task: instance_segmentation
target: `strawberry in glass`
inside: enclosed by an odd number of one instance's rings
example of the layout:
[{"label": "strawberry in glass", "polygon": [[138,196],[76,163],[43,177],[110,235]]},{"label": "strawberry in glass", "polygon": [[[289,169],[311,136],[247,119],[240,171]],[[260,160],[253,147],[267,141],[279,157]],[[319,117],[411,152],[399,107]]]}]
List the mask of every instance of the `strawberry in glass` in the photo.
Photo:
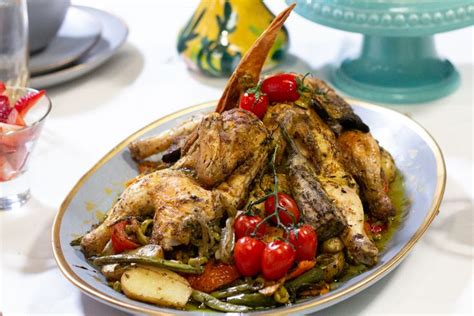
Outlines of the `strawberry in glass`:
[{"label": "strawberry in glass", "polygon": [[32,89],[22,88],[13,88],[7,87],[0,81],[0,193],[0,209],[9,209],[17,205],[21,205],[28,199],[29,193],[28,185],[24,175],[30,153],[43,125],[45,118],[51,110],[51,104],[49,100],[45,95],[45,90],[37,91]]}]

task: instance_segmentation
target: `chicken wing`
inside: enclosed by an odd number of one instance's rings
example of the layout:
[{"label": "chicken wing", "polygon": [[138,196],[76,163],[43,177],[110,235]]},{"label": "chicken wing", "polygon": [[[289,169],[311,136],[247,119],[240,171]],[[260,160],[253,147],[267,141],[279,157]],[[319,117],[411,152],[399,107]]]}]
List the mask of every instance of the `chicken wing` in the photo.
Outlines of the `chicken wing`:
[{"label": "chicken wing", "polygon": [[129,148],[132,158],[137,161],[140,161],[165,150],[175,143],[178,138],[184,137],[192,133],[199,124],[202,117],[193,117],[193,118],[174,128],[161,134],[132,142],[129,146]]}]

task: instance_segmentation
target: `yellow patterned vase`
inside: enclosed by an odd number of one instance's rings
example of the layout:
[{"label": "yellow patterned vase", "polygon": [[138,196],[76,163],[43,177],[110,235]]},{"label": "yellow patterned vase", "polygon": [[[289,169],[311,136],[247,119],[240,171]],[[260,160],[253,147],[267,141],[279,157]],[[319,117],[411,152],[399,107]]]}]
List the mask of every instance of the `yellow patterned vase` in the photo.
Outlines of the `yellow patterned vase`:
[{"label": "yellow patterned vase", "polygon": [[[191,69],[210,76],[221,77],[229,76],[238,64],[241,58],[275,17],[261,0],[202,0],[191,18],[179,34],[177,47],[178,51]],[[284,27],[278,35],[266,61],[265,69],[272,68],[284,58],[288,48],[288,33]]]}]

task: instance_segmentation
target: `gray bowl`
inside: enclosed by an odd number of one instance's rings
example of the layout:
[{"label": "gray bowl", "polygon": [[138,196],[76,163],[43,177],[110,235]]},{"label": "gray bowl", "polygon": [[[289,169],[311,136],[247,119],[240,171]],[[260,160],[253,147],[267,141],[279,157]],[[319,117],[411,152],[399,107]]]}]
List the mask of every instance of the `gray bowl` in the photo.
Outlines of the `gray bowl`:
[{"label": "gray bowl", "polygon": [[29,28],[29,49],[30,53],[34,53],[44,49],[57,33],[65,17],[67,11],[70,5],[70,0],[27,0]]}]

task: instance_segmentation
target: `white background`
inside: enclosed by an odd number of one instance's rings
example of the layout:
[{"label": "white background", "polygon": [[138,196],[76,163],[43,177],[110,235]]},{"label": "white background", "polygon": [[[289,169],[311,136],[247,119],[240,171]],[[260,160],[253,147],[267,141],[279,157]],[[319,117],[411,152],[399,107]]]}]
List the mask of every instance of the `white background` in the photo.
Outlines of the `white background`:
[{"label": "white background", "polygon": [[[4,315],[35,314],[121,315],[119,311],[95,301],[82,294],[62,276],[53,259],[50,237],[53,219],[63,199],[82,174],[122,139],[151,121],[182,108],[206,101],[219,99],[225,80],[204,78],[188,71],[176,52],[176,38],[179,28],[183,26],[197,5],[198,1],[144,0],[112,0],[104,1],[82,0],[73,3],[97,7],[121,16],[130,25],[129,41],[112,60],[92,74],[48,91],[53,101],[54,108],[46,124],[31,165],[33,199],[20,210],[0,213],[0,310]],[[438,35],[435,40],[440,53],[455,63],[462,77],[461,87],[448,97],[428,104],[390,107],[409,115],[426,127],[439,143],[445,155],[448,171],[447,189],[440,213],[428,231],[401,265],[393,272],[375,285],[348,300],[326,310],[321,314],[342,315],[473,314],[472,290],[473,280],[473,134],[473,27]],[[292,57],[284,69],[305,72],[310,71],[317,76],[324,76],[323,68],[358,49],[362,36],[335,30],[314,24],[293,13],[286,24],[290,33]],[[281,10],[285,4],[280,1],[266,1],[275,12]]]}]

